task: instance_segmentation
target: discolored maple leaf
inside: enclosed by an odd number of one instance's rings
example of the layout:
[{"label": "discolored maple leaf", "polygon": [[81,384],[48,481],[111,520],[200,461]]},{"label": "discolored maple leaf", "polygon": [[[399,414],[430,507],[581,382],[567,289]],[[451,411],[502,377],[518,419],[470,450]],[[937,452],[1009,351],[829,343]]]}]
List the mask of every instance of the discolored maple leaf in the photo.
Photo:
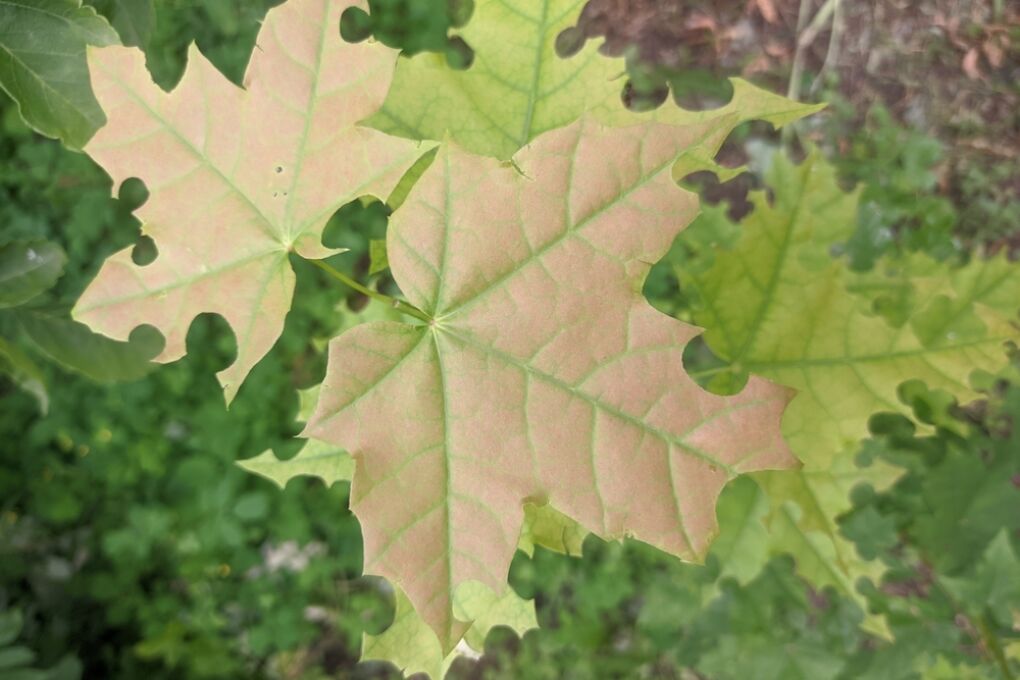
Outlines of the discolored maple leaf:
[{"label": "discolored maple leaf", "polygon": [[178,88],[167,94],[150,81],[141,51],[118,47],[89,51],[95,93],[109,121],[84,149],[119,183],[132,176],[145,180],[151,196],[137,214],[159,251],[155,261],[145,266],[134,265],[129,248],[110,257],[77,305],[74,315],[102,334],[124,340],[135,326],[151,323],[165,335],[166,345],[158,361],[171,361],[184,355],[186,333],[194,316],[206,312],[222,314],[237,335],[237,360],[218,376],[230,400],[253,365],[267,353],[281,332],[295,283],[287,256],[292,250],[308,258],[327,255],[320,238],[323,227],[336,209],[356,197],[368,194],[385,197],[420,154],[419,145],[355,125],[381,105],[391,78],[396,52],[379,44],[352,45],[341,41],[337,28],[341,11],[357,3],[350,0],[291,0],[267,14],[245,78],[245,90],[232,85],[193,47],[189,54],[189,66]]},{"label": "discolored maple leaf", "polygon": [[586,119],[539,137],[508,164],[445,147],[391,220],[387,245],[394,278],[411,301],[432,320],[427,324],[371,323],[353,329],[331,342],[328,374],[306,434],[346,448],[356,461],[350,502],[364,529],[366,571],[386,577],[402,590],[448,651],[470,625],[455,616],[453,602],[459,588],[473,580],[501,593],[524,520],[525,502],[545,503],[603,537],[632,536],[687,559],[701,559],[716,528],[714,503],[725,482],[741,472],[796,465],[778,431],[788,392],[764,380],[752,379],[740,395],[719,398],[699,388],[682,368],[683,347],[699,330],[655,311],[640,294],[648,270],[697,212],[697,197],[677,187],[671,175],[678,158],[717,148],[736,121],[727,115],[711,123],[686,128],[652,123],[608,129]]}]

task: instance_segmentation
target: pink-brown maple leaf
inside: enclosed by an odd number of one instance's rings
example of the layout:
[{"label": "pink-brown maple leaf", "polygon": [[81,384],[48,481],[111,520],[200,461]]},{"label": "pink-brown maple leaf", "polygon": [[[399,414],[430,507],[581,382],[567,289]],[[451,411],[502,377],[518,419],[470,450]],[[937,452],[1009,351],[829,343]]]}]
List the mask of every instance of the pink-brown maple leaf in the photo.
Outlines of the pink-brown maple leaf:
[{"label": "pink-brown maple leaf", "polygon": [[141,50],[119,47],[90,50],[89,63],[95,93],[109,121],[84,148],[119,184],[131,176],[143,179],[151,196],[137,212],[145,233],[154,239],[159,256],[148,266],[134,265],[129,248],[110,257],[75,308],[75,316],[105,335],[124,340],[139,324],[150,324],[162,332],[167,343],[158,361],[171,361],[184,355],[186,334],[194,317],[206,311],[222,315],[236,332],[237,360],[218,375],[230,400],[251,368],[268,352],[280,334],[293,293],[294,276],[287,259],[290,251],[315,258],[329,254],[320,241],[325,224],[338,207],[363,194],[385,197],[422,151],[418,144],[355,125],[381,105],[391,81],[397,52],[377,43],[348,44],[339,37],[339,15],[349,6],[365,4],[348,0],[291,0],[267,13],[241,89],[231,83],[192,46],[183,81],[168,94],[151,82]]},{"label": "pink-brown maple leaf", "polygon": [[764,380],[752,379],[740,394],[726,398],[705,392],[683,371],[682,349],[700,330],[655,311],[640,294],[647,272],[697,212],[697,198],[672,181],[673,162],[686,151],[716,148],[734,120],[687,127],[647,124],[611,129],[584,120],[541,136],[515,157],[515,167],[445,147],[391,221],[387,243],[394,277],[410,300],[433,319],[429,324],[369,323],[348,332],[331,342],[328,373],[307,433],[347,448],[356,460],[351,505],[363,526],[366,570],[396,582],[448,649],[467,627],[452,615],[452,596],[460,584],[477,580],[501,593],[522,524],[524,501],[546,502],[602,537],[633,536],[683,558],[700,559],[716,529],[715,502],[724,484],[738,473],[796,465],[779,432],[788,391]]}]

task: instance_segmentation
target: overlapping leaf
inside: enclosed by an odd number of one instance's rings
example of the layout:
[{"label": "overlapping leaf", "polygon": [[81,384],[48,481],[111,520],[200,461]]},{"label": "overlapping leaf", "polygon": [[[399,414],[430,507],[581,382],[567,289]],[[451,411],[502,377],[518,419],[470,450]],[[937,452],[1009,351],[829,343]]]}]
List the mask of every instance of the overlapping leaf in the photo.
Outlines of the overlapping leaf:
[{"label": "overlapping leaf", "polygon": [[[441,679],[459,652],[443,649],[437,636],[419,616],[405,595],[396,589],[394,621],[380,635],[366,635],[362,645],[362,660],[383,660],[391,662],[408,674],[422,672]],[[350,454],[336,445],[310,438],[293,458],[281,460],[269,449],[258,456],[236,462],[239,466],[284,488],[290,480],[300,476],[318,477],[328,486],[341,481],[351,482],[354,472],[354,462]],[[520,634],[537,626],[533,602],[522,599],[507,585],[499,596],[477,582],[459,590],[453,604],[460,618],[474,622],[465,633],[465,642],[479,652],[489,630],[495,625],[508,625]],[[548,512],[530,512],[528,528],[539,522],[542,526],[533,532],[539,536],[529,546],[554,534],[555,517]],[[298,420],[306,421],[315,409],[320,393],[320,387],[299,391],[300,403]],[[556,548],[555,538],[549,541]]]},{"label": "overlapping leaf", "polygon": [[[329,443],[309,438],[294,457],[287,459],[279,459],[272,450],[267,450],[253,458],[237,461],[238,466],[271,481],[281,488],[285,487],[290,480],[299,476],[311,476],[319,478],[328,486],[341,481],[352,481],[354,465],[353,460],[345,450]],[[319,388],[315,387],[299,392],[300,403],[298,420],[305,423],[311,415],[319,396]]]},{"label": "overlapping leaf", "polygon": [[71,147],[80,148],[103,123],[103,114],[89,86],[89,75],[85,60],[86,45],[105,46],[119,43],[117,34],[109,24],[90,7],[83,7],[80,0],[5,0],[0,5],[0,85],[15,101],[24,120],[33,128],[46,135],[60,139]]},{"label": "overlapping leaf", "polygon": [[127,342],[115,341],[91,331],[83,324],[67,319],[64,312],[60,316],[42,313],[32,310],[19,310],[16,316],[18,324],[37,349],[62,366],[85,375],[93,380],[105,383],[136,380],[149,373],[155,365],[150,362],[159,352],[162,344],[157,334],[139,329]]},{"label": "overlapping leaf", "polygon": [[794,465],[776,424],[787,400],[786,392],[757,378],[735,397],[718,397],[701,390],[682,370],[682,348],[698,331],[653,310],[639,293],[649,267],[665,253],[676,234],[697,212],[697,197],[676,187],[671,175],[676,159],[692,148],[717,148],[735,121],[725,115],[713,123],[689,128],[652,124],[612,129],[585,120],[542,136],[513,159],[521,170],[445,147],[391,221],[387,244],[394,276],[409,299],[433,320],[427,325],[372,323],[353,329],[331,343],[328,374],[308,434],[345,447],[356,459],[351,505],[364,527],[366,571],[387,577],[404,592],[447,650],[461,637],[469,624],[454,616],[454,593],[473,580],[501,593],[522,526],[525,501],[545,502],[603,537],[633,536],[690,560],[702,557],[715,530],[714,502],[725,482],[741,472]]},{"label": "overlapping leaf", "polygon": [[[609,59],[599,55],[594,41],[568,60],[556,55],[555,43],[560,31],[574,24],[586,0],[526,0],[518,2],[499,0],[477,0],[473,17],[461,33],[475,51],[474,65],[466,71],[451,70],[440,55],[425,53],[399,61],[392,89],[382,109],[367,122],[380,130],[415,139],[451,139],[469,151],[506,159],[544,132],[572,123],[586,112],[609,124],[632,124],[639,118],[622,107],[619,76],[624,72],[623,59]],[[780,125],[805,115],[819,107],[800,104],[757,88],[741,80],[734,80],[734,98],[724,109],[707,112],[690,112],[670,105],[642,117],[677,124],[691,124],[718,117],[722,113],[734,113],[743,119],[758,118]]]},{"label": "overlapping leaf", "polygon": [[366,635],[363,643],[362,660],[384,660],[393,663],[406,674],[425,673],[436,680],[444,677],[462,645],[468,644],[468,651],[481,652],[488,632],[495,625],[508,626],[520,635],[537,626],[534,602],[521,598],[507,585],[502,595],[497,595],[479,583],[470,583],[459,589],[453,605],[458,618],[473,622],[465,634],[464,640],[455,651],[444,650],[434,632],[421,618],[405,595],[397,590],[394,621],[380,636]]},{"label": "overlapping leaf", "polygon": [[[878,465],[860,470],[851,461],[872,413],[883,410],[904,411],[896,390],[905,379],[918,378],[965,399],[974,394],[966,381],[974,369],[994,370],[1004,363],[1003,343],[1019,338],[1015,322],[1020,292],[1020,268],[1002,259],[978,260],[956,271],[927,266],[916,260],[890,267],[885,286],[895,291],[904,288],[903,268],[926,275],[911,279],[912,303],[896,325],[873,310],[874,295],[858,295],[847,289],[875,283],[874,275],[858,278],[830,256],[830,246],[849,237],[855,223],[856,196],[841,191],[831,168],[814,155],[798,167],[779,157],[769,179],[775,198],[771,204],[760,194],[739,238],[715,253],[710,269],[677,267],[677,276],[696,299],[695,320],[707,328],[705,338],[711,348],[736,371],[750,371],[799,390],[784,418],[784,434],[805,465],[801,472],[755,475],[772,500],[772,513],[765,519],[773,549],[796,555],[801,571],[819,585],[832,585],[863,602],[853,585],[859,576],[876,577],[881,569],[864,561],[838,532],[834,518],[850,508],[846,493],[861,481],[882,489],[896,479],[895,467]],[[689,242],[694,251],[702,247],[693,237]],[[873,630],[882,631],[881,623],[871,620]]]},{"label": "overlapping leaf", "polygon": [[415,144],[354,125],[378,107],[389,85],[396,53],[378,44],[347,45],[336,31],[341,12],[353,3],[349,0],[292,0],[268,13],[241,90],[227,81],[195,48],[191,50],[188,69],[179,87],[167,95],[150,81],[141,51],[121,47],[90,51],[89,61],[96,93],[110,121],[85,148],[118,183],[136,175],[146,182],[151,197],[137,213],[160,253],[154,262],[143,267],[133,263],[129,248],[111,257],[76,306],[76,316],[101,333],[123,340],[138,324],[149,323],[164,334],[167,343],[159,361],[171,361],[183,355],[186,332],[193,318],[204,311],[222,314],[237,335],[237,360],[218,375],[230,400],[253,365],[269,350],[281,332],[295,282],[287,258],[291,250],[312,258],[326,254],[319,240],[324,225],[338,207],[363,194],[386,196],[422,152]]},{"label": "overlapping leaf", "polygon": [[966,379],[977,368],[992,370],[1004,364],[1003,343],[1019,338],[1014,322],[1020,297],[1020,269],[1003,258],[976,261],[960,269],[931,268],[929,276],[914,280],[918,293],[907,321],[895,327],[873,311],[871,299],[847,292],[855,277],[829,255],[831,246],[849,236],[855,223],[856,197],[840,191],[833,170],[815,155],[798,167],[779,157],[768,181],[776,196],[771,205],[762,193],[754,196],[755,210],[744,223],[743,235],[730,250],[718,254],[710,271],[691,275],[679,268],[676,273],[701,302],[695,319],[707,328],[705,338],[714,351],[737,368],[774,379],[800,390],[785,419],[784,432],[808,467],[826,468],[835,455],[867,434],[866,419],[878,410],[903,410],[895,392],[900,383],[912,377],[962,397],[973,395]]},{"label": "overlapping leaf", "polygon": [[124,45],[146,48],[153,32],[156,18],[156,10],[152,0],[97,0],[92,3],[110,19],[113,26],[119,34]]}]

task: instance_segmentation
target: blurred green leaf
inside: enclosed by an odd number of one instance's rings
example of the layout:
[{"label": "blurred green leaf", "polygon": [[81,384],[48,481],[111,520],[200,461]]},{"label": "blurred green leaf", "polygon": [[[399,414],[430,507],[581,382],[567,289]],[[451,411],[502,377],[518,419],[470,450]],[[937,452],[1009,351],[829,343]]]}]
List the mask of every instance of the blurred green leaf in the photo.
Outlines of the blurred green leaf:
[{"label": "blurred green leaf", "polygon": [[101,46],[116,44],[120,41],[115,31],[93,8],[81,5],[80,0],[5,0],[0,6],[0,85],[18,104],[22,117],[31,127],[48,136],[58,138],[72,148],[81,148],[104,121],[104,116],[92,93],[85,58],[86,45]]},{"label": "blurred green leaf", "polygon": [[49,407],[49,399],[43,374],[31,359],[16,346],[0,337],[0,373],[8,375],[14,383],[36,398],[41,412],[45,414]]},{"label": "blurred green leaf", "polygon": [[159,354],[162,347],[162,339],[158,333],[150,329],[136,330],[128,342],[115,341],[91,331],[81,323],[33,311],[22,311],[16,313],[21,327],[38,348],[51,358],[65,367],[83,374],[92,379],[101,382],[131,381],[143,377],[156,366],[150,362]]},{"label": "blurred green leaf", "polygon": [[110,22],[119,35],[123,44],[127,46],[138,46],[144,49],[148,46],[155,24],[155,9],[152,0],[99,0],[92,3]]},{"label": "blurred green leaf", "polygon": [[1002,529],[990,543],[975,566],[971,574],[955,578],[943,577],[941,583],[980,618],[986,610],[992,614],[999,625],[1007,628],[1012,627],[1014,621],[1020,614],[1020,561],[1013,547],[1007,529]]},{"label": "blurred green leaf", "polygon": [[0,649],[0,671],[17,671],[18,667],[22,667],[32,663],[35,658],[35,654],[30,650],[24,647],[17,646]]},{"label": "blurred green leaf", "polygon": [[369,242],[370,265],[368,275],[373,275],[382,272],[389,268],[388,256],[386,246],[386,241],[381,239],[374,239]]},{"label": "blurred green leaf", "polygon": [[22,625],[22,615],[20,610],[7,610],[5,611],[0,611],[0,647],[11,644],[18,636],[21,631]]},{"label": "blurred green leaf", "polygon": [[60,246],[54,243],[42,241],[23,243],[10,243],[0,247],[0,308],[15,306],[22,304],[51,288],[62,274],[67,258]]}]

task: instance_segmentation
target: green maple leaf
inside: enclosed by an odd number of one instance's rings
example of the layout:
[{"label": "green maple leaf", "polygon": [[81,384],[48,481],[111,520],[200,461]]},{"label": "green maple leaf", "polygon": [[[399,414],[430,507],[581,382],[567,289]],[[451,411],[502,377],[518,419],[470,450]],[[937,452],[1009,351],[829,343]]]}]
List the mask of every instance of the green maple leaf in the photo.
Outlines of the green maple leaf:
[{"label": "green maple leaf", "polygon": [[[353,477],[354,462],[350,455],[344,450],[326,442],[309,438],[294,457],[282,460],[271,450],[267,450],[255,457],[236,462],[240,467],[273,482],[282,489],[292,479],[299,476],[311,476],[319,478],[328,486],[341,481],[350,481]],[[319,395],[319,386],[299,391],[299,405],[298,420],[302,422],[307,421],[314,409]]]},{"label": "green maple leaf", "polygon": [[[814,154],[799,167],[778,156],[768,179],[775,196],[770,203],[762,193],[753,197],[754,211],[744,222],[740,237],[729,236],[714,252],[711,268],[676,266],[676,276],[695,301],[694,321],[706,327],[705,341],[723,362],[735,382],[747,370],[799,391],[784,417],[783,432],[805,467],[800,472],[760,473],[754,477],[771,499],[771,515],[761,520],[769,529],[770,551],[788,551],[797,558],[800,571],[818,585],[831,585],[864,604],[854,585],[859,577],[877,578],[883,570],[879,564],[862,559],[852,544],[839,534],[836,517],[850,509],[847,493],[858,482],[882,489],[894,482],[899,472],[891,465],[857,468],[852,461],[860,439],[867,435],[868,416],[879,410],[907,411],[896,390],[906,379],[919,378],[962,399],[975,394],[967,379],[974,369],[995,370],[1005,363],[1003,344],[1019,337],[1014,321],[1020,294],[1020,268],[1002,258],[975,261],[954,271],[919,259],[885,264],[884,285],[888,290],[910,290],[913,310],[895,324],[873,311],[874,296],[849,290],[873,286],[875,275],[859,277],[829,255],[831,246],[849,237],[855,225],[856,195],[840,190],[833,169]],[[707,240],[694,233],[681,237],[691,250],[704,253]],[[868,628],[884,634],[883,624],[871,617]]]},{"label": "green maple leaf", "polygon": [[172,361],[184,355],[186,334],[192,320],[203,311],[222,315],[236,334],[237,360],[218,375],[229,402],[252,367],[267,353],[280,334],[293,295],[294,277],[287,258],[291,252],[315,259],[331,254],[321,243],[321,232],[334,211],[363,194],[386,197],[424,150],[419,145],[355,125],[380,105],[388,86],[397,52],[378,44],[349,45],[341,40],[336,29],[340,15],[354,0],[291,0],[267,13],[242,89],[231,84],[193,47],[188,68],[176,90],[166,94],[151,81],[140,50],[118,47],[89,51],[94,90],[110,121],[84,148],[119,184],[130,177],[140,177],[149,189],[149,199],[136,213],[159,252],[154,261],[141,267],[132,261],[130,247],[110,257],[77,304],[74,315],[98,332],[124,340],[138,324],[150,324],[162,332],[167,342],[157,361]]},{"label": "green maple leaf", "polygon": [[312,476],[320,478],[328,486],[340,481],[350,481],[353,474],[353,462],[349,454],[342,449],[324,442],[309,440],[293,458],[281,460],[270,449],[255,457],[238,461],[238,465],[244,469],[270,480],[283,489],[292,478],[299,476]]},{"label": "green maple leaf", "polygon": [[83,7],[80,0],[5,0],[0,5],[0,86],[16,102],[22,117],[28,125],[48,136],[60,139],[70,147],[80,148],[104,122],[104,116],[89,86],[89,75],[85,61],[86,45],[102,46],[119,44],[118,35],[109,24],[90,7]]},{"label": "green maple leaf", "polygon": [[974,556],[982,551],[996,534],[998,526],[1009,530],[1020,529],[1020,492],[1013,482],[1014,475],[1020,474],[1020,437],[1015,437],[1013,441],[1000,442],[998,446],[966,451],[949,450],[942,461],[930,471],[922,483],[921,491],[927,513],[918,513],[910,533],[939,568],[947,573],[956,573],[974,560]]},{"label": "green maple leaf", "polygon": [[393,217],[387,235],[390,266],[403,292],[431,321],[423,325],[376,323],[359,326],[331,342],[328,374],[307,434],[348,449],[356,461],[351,507],[363,525],[366,572],[385,576],[403,591],[448,651],[470,624],[455,617],[452,597],[462,584],[476,580],[501,593],[523,523],[525,502],[546,503],[602,537],[633,536],[688,559],[701,559],[715,531],[714,500],[725,483],[741,472],[794,465],[778,434],[777,421],[788,395],[769,383],[754,378],[740,395],[719,398],[698,388],[682,369],[682,348],[698,331],[653,310],[639,293],[646,274],[697,210],[696,197],[674,185],[673,166],[693,148],[699,157],[717,149],[736,121],[724,114],[712,123],[687,128],[650,123],[624,128],[605,128],[587,119],[544,135],[515,157],[513,166],[445,147]]},{"label": "green maple leaf", "polygon": [[979,617],[987,610],[1000,626],[1009,630],[1020,615],[1020,561],[1007,530],[1003,529],[995,536],[977,562],[971,574],[958,577],[941,577],[941,583]]},{"label": "green maple leaf", "polygon": [[379,130],[415,139],[450,139],[469,151],[506,159],[544,132],[567,125],[586,113],[612,125],[630,124],[642,119],[689,125],[732,113],[744,120],[757,118],[781,125],[816,110],[820,107],[800,104],[762,90],[740,80],[733,80],[734,94],[732,101],[721,109],[705,112],[688,111],[669,105],[649,114],[635,115],[621,106],[621,77],[625,68],[622,59],[609,59],[599,54],[593,41],[569,59],[558,58],[554,47],[560,31],[575,24],[585,0],[527,0],[509,3],[502,0],[477,0],[473,17],[461,33],[476,52],[472,68],[462,71],[450,69],[441,55],[426,53],[399,60],[393,85],[381,110],[366,122]]},{"label": "green maple leaf", "polygon": [[721,680],[752,678],[774,680],[850,677],[846,673],[852,654],[854,639],[846,635],[859,620],[859,613],[843,599],[832,598],[820,606],[818,599],[810,596],[787,558],[770,561],[748,584],[740,586],[730,581],[721,582],[719,596],[707,605],[684,631],[688,648],[695,654],[684,661],[704,676]]},{"label": "green maple leaf", "polygon": [[[720,560],[720,577],[732,577],[742,584],[754,579],[772,556],[786,553],[795,556],[799,573],[817,588],[832,587],[855,602],[866,611],[867,601],[857,590],[856,580],[863,577],[878,581],[884,572],[882,562],[863,558],[853,543],[842,535],[836,519],[853,508],[849,496],[853,487],[865,483],[879,490],[889,487],[902,471],[885,463],[875,463],[863,469],[854,464],[854,454],[847,452],[835,458],[830,467],[824,470],[810,469],[777,473],[756,473],[727,489],[719,503],[720,534],[710,552]],[[888,628],[881,618],[869,615],[864,619],[863,628],[884,637],[888,636]]]},{"label": "green maple leaf", "polygon": [[[395,596],[394,622],[380,635],[364,635],[361,660],[382,660],[391,662],[406,674],[425,673],[437,680],[443,678],[452,663],[460,654],[459,650],[444,650],[434,631],[422,620],[406,596],[397,589]],[[457,617],[472,622],[465,634],[464,643],[472,653],[482,653],[485,639],[492,627],[499,625],[511,627],[519,636],[538,626],[533,601],[521,598],[507,585],[502,595],[498,595],[479,583],[466,583],[457,590],[453,604]]]},{"label": "green maple leaf", "polygon": [[1020,291],[1020,269],[1002,257],[976,261],[960,269],[914,264],[898,269],[909,274],[918,294],[911,317],[897,327],[873,312],[871,299],[848,292],[856,277],[828,253],[832,245],[848,238],[855,224],[856,196],[839,189],[833,170],[815,154],[798,168],[779,156],[768,180],[776,196],[771,205],[761,193],[753,197],[755,210],[744,222],[743,235],[727,249],[716,253],[714,266],[707,272],[676,270],[681,281],[696,297],[695,320],[706,328],[705,338],[712,350],[737,370],[766,376],[800,390],[785,418],[784,433],[808,466],[826,467],[833,457],[865,436],[868,416],[879,410],[904,411],[896,392],[900,383],[912,377],[962,398],[975,395],[967,380],[974,369],[994,370],[1005,363],[1003,344],[1019,337],[1014,323]]}]

